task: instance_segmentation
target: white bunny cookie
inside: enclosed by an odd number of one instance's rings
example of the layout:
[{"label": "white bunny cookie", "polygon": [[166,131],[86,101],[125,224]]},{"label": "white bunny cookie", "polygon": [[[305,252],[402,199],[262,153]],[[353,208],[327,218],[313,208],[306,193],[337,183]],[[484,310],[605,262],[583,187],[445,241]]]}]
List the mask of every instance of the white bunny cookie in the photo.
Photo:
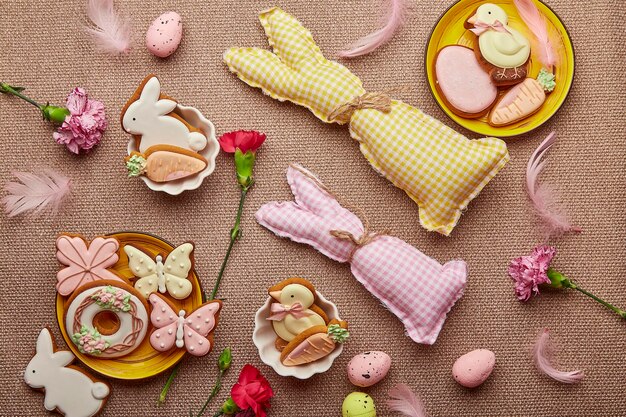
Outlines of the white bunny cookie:
[{"label": "white bunny cookie", "polygon": [[103,407],[111,390],[108,385],[95,379],[77,367],[68,366],[76,357],[69,351],[61,350],[57,351],[49,329],[43,328],[39,334],[36,345],[36,353],[27,366],[24,376],[26,384],[35,389],[41,389],[45,391],[44,408],[49,411],[56,411],[67,417],[90,417],[96,415]]},{"label": "white bunny cookie", "polygon": [[127,132],[134,135],[138,140],[139,153],[144,153],[151,147],[157,145],[168,145],[196,152],[200,151],[206,147],[208,142],[206,137],[199,131],[174,112],[177,106],[177,102],[166,96],[162,95],[160,83],[156,76],[148,75],[122,110],[121,120],[123,129]]}]

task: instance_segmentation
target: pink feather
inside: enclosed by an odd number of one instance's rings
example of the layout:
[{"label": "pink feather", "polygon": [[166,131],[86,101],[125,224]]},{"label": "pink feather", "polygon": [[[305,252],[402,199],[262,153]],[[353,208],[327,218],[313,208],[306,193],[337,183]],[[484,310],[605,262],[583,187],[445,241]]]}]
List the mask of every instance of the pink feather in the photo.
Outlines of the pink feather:
[{"label": "pink feather", "polygon": [[520,16],[533,34],[539,43],[538,51],[537,52],[540,60],[546,68],[551,68],[557,64],[557,56],[554,50],[553,44],[548,33],[547,25],[545,19],[538,9],[533,0],[513,0]]},{"label": "pink feather", "polygon": [[409,0],[391,0],[391,7],[385,25],[380,29],[367,35],[350,45],[347,50],[341,51],[337,54],[343,58],[354,58],[371,52],[391,40],[395,33],[402,25],[408,8]]},{"label": "pink feather", "polygon": [[536,212],[544,224],[547,237],[554,236],[559,236],[567,232],[580,232],[581,228],[571,225],[563,211],[556,202],[552,191],[550,187],[544,184],[538,185],[538,178],[544,167],[546,162],[541,160],[556,140],[556,136],[555,132],[551,132],[535,151],[532,155],[528,162],[526,176],[527,184],[527,191],[530,199],[534,206]]},{"label": "pink feather", "polygon": [[572,384],[580,382],[584,377],[584,371],[560,371],[555,368],[552,362],[552,358],[554,353],[554,348],[550,340],[549,329],[544,329],[539,336],[533,348],[533,359],[538,370],[553,379],[560,382],[568,384]]},{"label": "pink feather", "polygon": [[92,27],[85,27],[85,29],[92,39],[95,44],[97,49],[109,54],[114,55],[126,53],[130,50],[130,43],[131,31],[129,22],[121,17],[115,10],[113,4],[113,0],[88,0],[87,7],[87,14],[92,23]]},{"label": "pink feather", "polygon": [[45,209],[49,209],[54,214],[56,214],[62,202],[69,192],[71,187],[71,183],[70,179],[51,170],[45,170],[39,174],[23,172],[16,172],[14,174],[20,182],[6,182],[5,189],[9,194],[1,200],[5,206],[5,211],[9,217],[13,217],[23,213],[30,212],[35,215]]},{"label": "pink feather", "polygon": [[399,412],[408,417],[427,417],[423,404],[419,397],[414,393],[408,385],[402,383],[396,385],[389,390],[388,395],[391,398],[387,400],[387,404],[390,410]]}]

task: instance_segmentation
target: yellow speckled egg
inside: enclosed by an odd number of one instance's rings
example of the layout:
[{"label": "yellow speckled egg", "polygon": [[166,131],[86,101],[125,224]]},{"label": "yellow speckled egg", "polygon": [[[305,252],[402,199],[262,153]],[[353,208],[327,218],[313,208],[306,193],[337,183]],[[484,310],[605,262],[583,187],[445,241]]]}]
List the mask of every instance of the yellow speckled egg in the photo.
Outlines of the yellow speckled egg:
[{"label": "yellow speckled egg", "polygon": [[372,397],[365,393],[361,392],[353,392],[347,396],[344,400],[342,408],[342,417],[376,417],[376,408]]}]

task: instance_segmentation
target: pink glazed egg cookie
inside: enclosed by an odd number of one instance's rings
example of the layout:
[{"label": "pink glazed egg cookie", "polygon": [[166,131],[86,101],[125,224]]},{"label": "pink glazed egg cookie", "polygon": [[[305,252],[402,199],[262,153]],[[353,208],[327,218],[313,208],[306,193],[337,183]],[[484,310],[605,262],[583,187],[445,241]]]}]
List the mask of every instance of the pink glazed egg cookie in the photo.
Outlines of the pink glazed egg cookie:
[{"label": "pink glazed egg cookie", "polygon": [[389,355],[381,351],[370,351],[357,355],[352,358],[347,367],[348,373],[348,377],[351,383],[359,387],[369,387],[381,381],[387,374],[391,365],[391,359]]},{"label": "pink glazed egg cookie", "polygon": [[161,58],[166,58],[176,51],[181,41],[183,29],[181,16],[175,12],[171,11],[162,14],[153,21],[146,34],[146,48],[154,55]]},{"label": "pink glazed egg cookie", "polygon": [[466,354],[458,358],[454,364],[452,369],[452,373],[455,380],[461,385],[468,388],[473,388],[478,386],[485,382],[492,372],[495,366],[495,355],[492,351],[485,349],[477,349]]},{"label": "pink glazed egg cookie", "polygon": [[457,45],[445,46],[439,51],[435,64],[436,86],[447,105],[455,114],[467,118],[477,118],[486,114],[496,101],[498,94],[497,88],[489,75],[479,63],[472,49]]}]

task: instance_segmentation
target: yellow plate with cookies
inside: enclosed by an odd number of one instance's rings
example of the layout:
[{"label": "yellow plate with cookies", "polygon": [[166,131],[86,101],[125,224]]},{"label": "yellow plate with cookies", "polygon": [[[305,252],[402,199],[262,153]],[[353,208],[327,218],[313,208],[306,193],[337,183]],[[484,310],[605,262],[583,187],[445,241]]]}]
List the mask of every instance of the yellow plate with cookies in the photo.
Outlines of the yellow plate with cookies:
[{"label": "yellow plate with cookies", "polygon": [[[447,45],[461,45],[474,49],[475,35],[463,26],[481,4],[490,3],[498,5],[506,12],[509,18],[509,26],[521,32],[531,43],[531,55],[529,65],[529,77],[536,77],[542,67],[534,50],[535,38],[519,15],[513,0],[459,0],[444,13],[435,26],[428,41],[425,63],[428,82],[435,100],[448,116],[464,128],[481,135],[499,137],[511,137],[530,132],[545,123],[558,111],[565,101],[573,82],[574,72],[574,50],[567,30],[557,15],[546,5],[539,0],[535,0],[535,4],[546,19],[548,30],[558,42],[553,48],[558,56],[558,63],[555,69],[556,87],[547,97],[541,108],[531,116],[506,126],[494,127],[487,122],[487,115],[474,119],[461,117],[451,110],[437,88],[435,72],[435,62],[439,51]],[[506,93],[508,89],[500,89],[499,97]]]},{"label": "yellow plate with cookies", "polygon": [[[78,360],[94,371],[112,378],[126,380],[136,380],[151,377],[167,370],[180,361],[187,352],[183,349],[175,349],[165,352],[158,352],[150,346],[150,335],[153,327],[149,324],[146,336],[138,347],[127,355],[115,358],[100,358],[81,353],[76,347],[67,331],[65,324],[65,315],[69,298],[57,293],[56,304],[56,309],[58,324],[66,343]],[[122,247],[129,244],[139,248],[154,258],[158,255],[168,254],[174,249],[172,245],[157,237],[143,233],[131,232],[121,232],[105,236],[117,239],[120,245],[118,262],[109,269],[132,284],[135,278],[128,266],[128,258]],[[192,286],[192,293],[182,301],[169,297],[167,298],[176,308],[191,311],[199,307],[203,302],[203,292],[197,275],[193,267],[188,276]]]}]

